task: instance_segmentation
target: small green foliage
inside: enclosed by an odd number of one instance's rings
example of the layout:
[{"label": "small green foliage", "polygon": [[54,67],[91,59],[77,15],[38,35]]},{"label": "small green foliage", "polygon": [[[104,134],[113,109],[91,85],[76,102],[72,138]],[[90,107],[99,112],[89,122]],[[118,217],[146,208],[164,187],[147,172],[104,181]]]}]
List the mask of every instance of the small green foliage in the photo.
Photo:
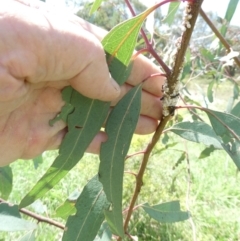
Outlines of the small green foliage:
[{"label": "small green foliage", "polygon": [[201,153],[200,152],[199,159],[203,159],[209,157],[213,151],[217,150],[216,149],[212,144],[210,147],[206,147]]},{"label": "small green foliage", "polygon": [[202,143],[208,146],[212,145],[218,149],[222,149],[219,137],[217,136],[211,127],[207,124],[203,122],[182,122],[172,126],[172,127],[168,130],[178,135],[187,140],[199,143]]},{"label": "small green foliage", "polygon": [[57,184],[78,162],[83,156],[85,151],[94,137],[100,129],[108,113],[110,103],[106,102],[102,102],[97,100],[93,100],[85,97],[78,93],[78,92],[73,89],[71,99],[71,103],[74,107],[74,112],[69,115],[68,120],[69,131],[66,135],[61,145],[58,156],[55,160],[51,166],[44,175],[35,186],[23,199],[20,204],[20,207],[24,207],[29,205],[42,196]]},{"label": "small green foliage", "polygon": [[234,162],[238,168],[239,170],[240,168],[240,127],[239,129],[240,123],[240,119],[230,114],[225,113],[211,110],[205,110],[209,118],[212,125],[213,129],[217,135],[221,138],[222,142],[221,143],[226,152],[227,152]]},{"label": "small green foliage", "polygon": [[95,0],[92,5],[91,9],[90,10],[90,14],[89,12],[90,15],[94,13],[96,10],[97,12],[97,10],[100,6],[103,1],[104,0]]},{"label": "small green foliage", "polygon": [[0,203],[0,231],[9,231],[32,230],[36,229],[37,225],[26,220],[22,219],[18,209],[18,207],[17,205],[11,206],[5,203]]},{"label": "small green foliage", "polygon": [[58,115],[53,119],[49,121],[50,126],[53,126],[55,122],[59,121],[60,120],[64,120],[62,121],[67,122],[67,119],[68,115],[74,111],[74,107],[71,103],[71,99],[73,94],[73,89],[71,88],[64,88],[64,90],[62,92],[62,97],[65,102],[65,104],[62,108],[60,114]]},{"label": "small green foliage", "polygon": [[76,215],[69,217],[66,224],[66,230],[63,236],[63,241],[80,241],[84,240],[85,241],[91,241],[95,238],[102,223],[104,219],[104,211],[108,209],[110,205],[103,190],[102,185],[98,180],[98,176],[94,176],[88,183],[84,188],[82,192],[77,201],[75,206],[77,210]]},{"label": "small green foliage", "polygon": [[36,170],[39,166],[40,165],[43,163],[43,159],[42,155],[40,155],[38,156],[32,160],[35,168]]},{"label": "small green foliage", "polygon": [[168,24],[171,25],[172,25],[175,19],[175,16],[179,8],[180,4],[180,2],[171,2],[169,5],[167,16],[164,18],[163,22]]},{"label": "small green foliage", "polygon": [[170,223],[184,221],[190,218],[190,213],[188,212],[184,212],[180,210],[180,205],[179,201],[171,201],[173,202],[169,202],[151,206],[147,203],[142,206],[145,212],[149,214],[150,217],[162,223]]},{"label": "small green foliage", "polygon": [[9,196],[12,190],[13,181],[13,177],[12,170],[10,166],[6,166],[4,167],[0,167],[0,193],[2,198],[7,199],[8,199]]},{"label": "small green foliage", "polygon": [[231,111],[231,114],[239,118],[240,118],[240,102],[238,102]]},{"label": "small green foliage", "polygon": [[214,94],[213,88],[215,84],[215,80],[211,81],[212,82],[208,85],[207,96],[209,101],[211,104],[214,100],[213,94]]},{"label": "small green foliage", "polygon": [[[240,0],[230,0],[228,4],[228,5],[225,15],[224,19],[228,22],[226,23],[230,23],[235,12],[237,8],[239,1]],[[227,29],[227,24],[224,24],[221,29],[221,33],[224,37],[226,35]]]}]

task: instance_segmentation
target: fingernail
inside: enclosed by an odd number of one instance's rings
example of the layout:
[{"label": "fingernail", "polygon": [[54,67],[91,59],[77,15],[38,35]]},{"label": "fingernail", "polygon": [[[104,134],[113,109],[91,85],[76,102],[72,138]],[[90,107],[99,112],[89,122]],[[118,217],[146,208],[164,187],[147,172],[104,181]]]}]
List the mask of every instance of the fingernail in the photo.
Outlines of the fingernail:
[{"label": "fingernail", "polygon": [[112,85],[118,94],[119,96],[120,92],[120,87],[116,81],[111,77],[110,76],[110,80]]}]

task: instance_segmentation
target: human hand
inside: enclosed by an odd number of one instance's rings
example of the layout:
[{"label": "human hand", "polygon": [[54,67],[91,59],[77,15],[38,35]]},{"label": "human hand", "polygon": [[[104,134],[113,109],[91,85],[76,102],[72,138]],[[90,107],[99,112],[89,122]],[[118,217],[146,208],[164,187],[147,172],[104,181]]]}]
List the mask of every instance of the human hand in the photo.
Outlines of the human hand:
[{"label": "human hand", "polygon": [[[49,9],[45,4],[40,2],[19,0],[2,3],[0,13],[1,17],[0,22],[1,37],[0,42],[0,151],[0,166],[5,165],[19,158],[27,159],[35,157],[46,150],[58,148],[66,132],[66,124],[62,121],[56,122],[53,127],[49,126],[49,120],[55,117],[61,110],[64,103],[61,96],[61,90],[66,86],[70,85],[78,91],[88,97],[112,102],[112,106],[133,86],[139,83],[154,73],[159,73],[158,68],[145,58],[139,57],[135,60],[132,72],[126,84],[120,88],[110,78],[103,50],[99,41],[106,35],[104,31],[74,16],[69,16],[65,18]],[[161,105],[160,100],[163,78],[157,77],[144,81],[141,114],[135,133],[146,134],[154,131],[161,115]],[[106,139],[106,133],[100,132],[95,138],[87,151],[95,153],[99,152],[100,143]]]}]

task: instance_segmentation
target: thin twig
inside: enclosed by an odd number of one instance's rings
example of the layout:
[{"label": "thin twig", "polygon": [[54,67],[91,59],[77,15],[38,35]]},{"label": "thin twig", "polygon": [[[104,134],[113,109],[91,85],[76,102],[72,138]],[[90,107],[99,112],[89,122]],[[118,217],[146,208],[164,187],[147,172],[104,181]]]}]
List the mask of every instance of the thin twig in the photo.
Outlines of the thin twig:
[{"label": "thin twig", "polygon": [[[168,116],[161,121],[151,141],[148,145],[146,150],[144,154],[143,160],[141,164],[140,168],[137,175],[136,181],[135,190],[130,203],[129,208],[124,224],[124,229],[127,234],[127,229],[133,210],[138,196],[141,190],[142,184],[143,186],[143,180],[142,182],[143,177],[149,158],[150,155],[152,151],[159,139],[166,125],[171,117],[172,116]],[[117,239],[120,241],[121,239],[122,238]]]},{"label": "thin twig", "polygon": [[[199,12],[201,16],[205,21],[208,25],[218,38],[222,44],[223,44],[229,54],[232,50],[231,47],[228,43],[223,36],[214,25],[212,22],[205,13],[201,8]],[[233,58],[238,67],[240,68],[240,62],[239,58],[235,57]]]},{"label": "thin twig", "polygon": [[[190,108],[187,108],[189,112],[201,121],[204,122],[204,120],[196,113]],[[185,100],[183,100],[185,99],[180,96],[181,99],[184,104],[187,105]]]},{"label": "thin twig", "polygon": [[[20,212],[30,217],[35,219],[39,222],[42,222],[47,223],[51,225],[61,229],[64,230],[65,228],[66,227],[62,224],[52,219],[45,217],[41,215],[39,215],[24,208],[20,208],[22,209],[19,209],[19,213]],[[1,198],[0,199],[0,203],[5,203],[9,205],[9,206],[13,206],[14,205]]]}]

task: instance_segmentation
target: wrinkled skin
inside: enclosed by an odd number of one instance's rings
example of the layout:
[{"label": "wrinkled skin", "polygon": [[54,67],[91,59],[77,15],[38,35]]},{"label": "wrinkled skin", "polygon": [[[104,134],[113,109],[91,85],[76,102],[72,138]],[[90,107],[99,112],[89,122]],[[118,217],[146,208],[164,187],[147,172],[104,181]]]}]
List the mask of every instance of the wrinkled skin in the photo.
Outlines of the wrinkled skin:
[{"label": "wrinkled skin", "polygon": [[[75,16],[64,14],[50,8],[44,3],[37,1],[12,0],[1,3],[0,14],[0,113],[0,167],[21,158],[28,159],[37,156],[46,150],[58,148],[66,132],[66,125],[62,120],[55,123],[53,127],[49,126],[49,120],[55,117],[60,111],[64,103],[61,97],[61,90],[66,86],[70,85],[85,96],[96,99],[112,102],[112,107],[131,88],[153,74],[159,73],[159,69],[144,57],[137,57],[134,62],[133,69],[127,83],[120,87],[110,77],[105,59],[105,55],[100,42],[107,32],[94,26]],[[161,116],[161,104],[159,99],[163,82],[163,77],[154,77],[145,81],[143,88],[141,115],[135,132],[139,134],[147,134],[154,131]],[[93,153],[99,153],[100,144],[108,138],[104,132],[99,132],[90,145],[87,151]]]}]

